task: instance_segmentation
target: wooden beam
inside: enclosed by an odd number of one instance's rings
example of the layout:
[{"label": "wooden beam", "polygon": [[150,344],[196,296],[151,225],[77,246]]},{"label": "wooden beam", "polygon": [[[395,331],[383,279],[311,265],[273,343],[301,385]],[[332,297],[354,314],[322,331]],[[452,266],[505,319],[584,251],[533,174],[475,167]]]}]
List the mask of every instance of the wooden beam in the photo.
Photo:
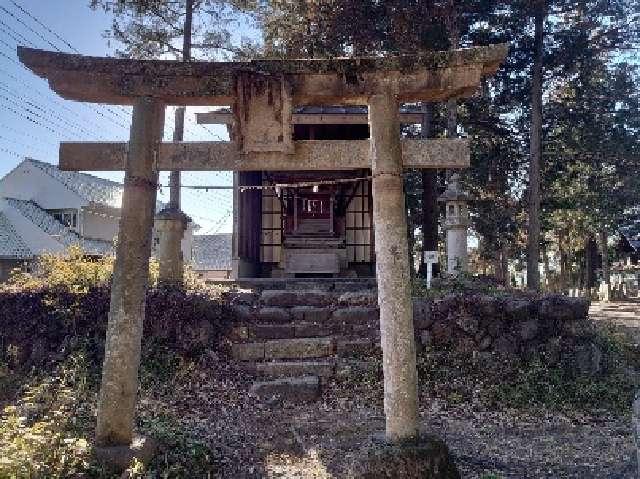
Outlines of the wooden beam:
[{"label": "wooden beam", "polygon": [[[288,155],[273,152],[244,154],[238,151],[236,145],[230,142],[206,142],[162,143],[157,161],[156,169],[166,171],[250,171],[347,170],[370,168],[370,149],[369,140],[354,140],[352,141],[295,141],[295,154]],[[406,139],[402,141],[403,157],[403,167],[408,168],[467,168],[470,163],[469,141],[465,139],[432,139],[426,140]],[[63,142],[60,146],[59,166],[62,170],[75,171],[117,171],[125,169],[128,147],[128,143],[107,143]]]},{"label": "wooden beam", "polygon": [[389,80],[397,81],[399,91],[398,101],[439,101],[453,97],[470,95],[479,87],[482,76],[493,74],[504,59],[508,50],[507,45],[494,45],[485,47],[397,56],[299,60],[266,59],[241,62],[184,62],[161,60],[142,60],[92,57],[18,47],[18,57],[25,66],[38,75],[48,80],[51,88],[63,98],[80,101],[119,104],[133,104],[136,97],[147,96],[156,98],[170,105],[232,105],[236,96],[236,81],[239,75],[247,73],[265,77],[282,77],[290,84],[294,104],[339,104],[343,103],[366,104],[368,96],[386,85]]},{"label": "wooden beam", "polygon": [[[313,125],[324,124],[368,124],[368,114],[336,114],[332,113],[326,114],[316,114],[294,113],[292,119],[292,124],[309,124]],[[211,124],[228,125],[233,124],[234,120],[233,113],[228,112],[210,111],[212,112],[196,113],[196,119],[198,124]],[[422,113],[400,113],[400,122],[403,124],[420,124],[422,121]]]}]

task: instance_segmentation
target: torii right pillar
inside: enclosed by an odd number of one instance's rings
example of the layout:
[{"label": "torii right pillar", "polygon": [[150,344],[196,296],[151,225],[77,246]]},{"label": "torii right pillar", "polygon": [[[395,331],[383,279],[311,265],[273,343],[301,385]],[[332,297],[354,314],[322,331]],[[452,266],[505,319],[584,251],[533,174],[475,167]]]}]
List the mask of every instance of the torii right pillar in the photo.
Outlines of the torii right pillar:
[{"label": "torii right pillar", "polygon": [[383,352],[384,390],[384,405],[386,420],[386,439],[395,442],[417,437],[418,431],[416,351],[414,335],[410,271],[409,267],[406,219],[402,172],[402,153],[400,139],[399,106],[396,85],[386,85],[386,90],[369,98],[370,143],[372,168],[373,207],[376,253],[376,274],[378,282],[378,297],[380,312],[381,341]]}]

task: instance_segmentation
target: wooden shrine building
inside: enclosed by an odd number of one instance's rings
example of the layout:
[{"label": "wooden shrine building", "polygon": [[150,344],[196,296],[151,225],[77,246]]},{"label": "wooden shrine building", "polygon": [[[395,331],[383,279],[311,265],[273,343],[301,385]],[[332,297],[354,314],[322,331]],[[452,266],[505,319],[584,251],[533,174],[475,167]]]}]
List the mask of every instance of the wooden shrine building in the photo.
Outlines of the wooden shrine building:
[{"label": "wooden shrine building", "polygon": [[[267,171],[234,173],[233,278],[283,276],[287,277],[330,276],[375,277],[375,242],[371,188],[370,168],[356,170],[332,171]],[[347,105],[343,106],[298,106],[292,115],[293,141],[360,141],[370,139],[367,106]],[[233,137],[233,114],[227,110],[219,110],[208,113],[198,113],[197,118],[199,124],[226,124]],[[400,121],[404,124],[420,124],[423,114],[415,107],[405,106],[400,109]]]}]

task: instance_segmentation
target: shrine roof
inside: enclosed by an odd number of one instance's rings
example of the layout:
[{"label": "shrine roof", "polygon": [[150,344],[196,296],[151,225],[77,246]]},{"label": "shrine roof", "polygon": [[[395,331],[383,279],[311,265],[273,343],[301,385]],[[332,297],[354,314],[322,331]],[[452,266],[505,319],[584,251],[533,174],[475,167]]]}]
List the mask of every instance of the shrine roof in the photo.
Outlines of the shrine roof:
[{"label": "shrine roof", "polygon": [[[468,94],[471,87],[476,88],[480,77],[494,73],[506,55],[509,46],[502,44],[447,51],[427,52],[414,55],[318,59],[264,59],[235,62],[186,62],[162,60],[140,60],[86,56],[18,47],[18,56],[21,62],[36,74],[49,80],[52,89],[65,98],[82,101],[132,104],[136,96],[156,96],[169,104],[214,105],[230,105],[235,95],[235,78],[243,73],[267,76],[287,76],[294,86],[294,93],[300,100],[311,99],[315,96],[361,101],[363,89],[369,93],[372,86],[393,76],[391,71],[406,79],[407,84],[417,84],[416,88],[407,95],[407,101],[441,99],[442,95],[449,96]],[[457,86],[454,76],[468,77],[464,85]],[[306,84],[309,76],[326,83]],[[399,91],[404,92],[408,87],[402,83]],[[421,74],[431,73],[429,78],[420,77]]]}]

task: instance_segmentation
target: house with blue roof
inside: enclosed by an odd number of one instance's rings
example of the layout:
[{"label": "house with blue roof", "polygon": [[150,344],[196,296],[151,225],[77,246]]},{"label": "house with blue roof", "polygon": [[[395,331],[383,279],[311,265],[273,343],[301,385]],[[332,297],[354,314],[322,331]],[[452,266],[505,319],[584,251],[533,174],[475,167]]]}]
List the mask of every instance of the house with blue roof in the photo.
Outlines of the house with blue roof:
[{"label": "house with blue roof", "polygon": [[[72,245],[80,245],[87,254],[100,256],[113,254],[115,241],[118,233],[123,186],[119,183],[82,173],[62,171],[56,166],[45,162],[27,158],[0,180],[0,281],[6,280],[11,270],[17,267],[28,266],[43,253],[63,253]],[[192,238],[195,225],[190,224],[183,241],[183,256],[188,263],[192,258]],[[158,234],[154,230],[154,246],[158,241]],[[164,205],[157,203],[157,210],[161,209]]]}]

